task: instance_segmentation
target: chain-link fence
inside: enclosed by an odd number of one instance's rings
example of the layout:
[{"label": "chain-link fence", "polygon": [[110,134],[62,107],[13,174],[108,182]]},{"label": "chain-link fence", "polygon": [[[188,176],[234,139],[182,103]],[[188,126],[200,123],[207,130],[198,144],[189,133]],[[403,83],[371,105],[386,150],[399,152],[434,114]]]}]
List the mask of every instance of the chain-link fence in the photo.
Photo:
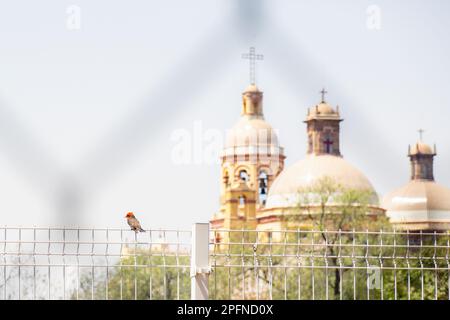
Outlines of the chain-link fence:
[{"label": "chain-link fence", "polygon": [[136,234],[129,230],[113,229],[20,227],[0,227],[0,299],[255,299],[450,299],[450,233],[400,232],[285,230],[281,231],[227,230],[209,230],[208,224],[195,224],[192,230],[152,230]]},{"label": "chain-link fence", "polygon": [[176,299],[189,299],[189,273],[190,231],[174,230],[151,230],[137,234],[129,230],[114,229],[72,228],[2,227],[0,231],[0,296],[4,299]]},{"label": "chain-link fence", "polygon": [[449,299],[450,274],[449,233],[429,233],[349,231],[307,231],[303,230],[283,231],[264,231],[230,230],[214,232],[210,262],[214,271],[210,279],[210,298],[215,299],[399,299]]}]

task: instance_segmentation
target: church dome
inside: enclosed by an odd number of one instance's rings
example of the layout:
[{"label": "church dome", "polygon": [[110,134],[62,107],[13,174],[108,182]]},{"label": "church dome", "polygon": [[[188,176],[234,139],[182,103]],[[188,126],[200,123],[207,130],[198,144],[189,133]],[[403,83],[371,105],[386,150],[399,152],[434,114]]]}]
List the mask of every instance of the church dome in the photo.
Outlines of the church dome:
[{"label": "church dome", "polygon": [[258,87],[254,84],[250,84],[244,91],[244,93],[259,93],[261,92]]},{"label": "church dome", "polygon": [[419,141],[410,147],[410,152],[409,150],[410,155],[422,154],[429,155],[434,155],[435,153],[433,149],[428,145],[424,143]]},{"label": "church dome", "polygon": [[412,230],[446,230],[450,228],[450,189],[449,189],[434,182],[433,163],[437,150],[420,141],[409,147],[408,155],[410,159],[411,169],[411,179],[407,184],[385,196],[383,200],[383,206],[386,210],[386,215],[391,219],[389,221],[401,229]]},{"label": "church dome", "polygon": [[334,108],[331,105],[324,101],[323,101],[318,104],[312,107],[308,108],[308,112],[306,121],[314,119],[339,119],[340,117],[338,107]]},{"label": "church dome", "polygon": [[257,145],[258,146],[269,146],[278,147],[278,139],[271,125],[263,119],[259,117],[249,116],[242,116],[229,132],[226,139],[225,147],[227,148]]},{"label": "church dome", "polygon": [[305,158],[297,162],[283,171],[277,178],[270,189],[267,201],[267,208],[286,207],[296,206],[298,190],[311,186],[320,179],[326,177],[330,178],[344,188],[348,188],[362,190],[367,190],[373,193],[373,197],[370,201],[370,205],[378,205],[378,198],[372,185],[362,172],[353,166],[341,157],[332,155],[318,155],[310,154]]},{"label": "church dome", "polygon": [[265,121],[262,108],[263,92],[259,90],[255,84],[250,84],[242,94],[242,109],[241,116],[235,125],[228,131],[225,142],[223,156],[251,154],[278,155],[283,156],[283,150],[279,145],[278,138],[275,131],[269,123]]},{"label": "church dome", "polygon": [[427,181],[413,180],[404,186],[396,190],[385,196],[383,200],[383,205],[387,210],[404,211],[427,210],[441,210],[450,211],[450,189],[438,184],[433,181]]},{"label": "church dome", "polygon": [[335,112],[333,108],[327,103],[325,102],[320,102],[322,103],[318,104],[316,108],[311,111],[321,114],[334,114]]},{"label": "church dome", "polygon": [[383,207],[387,210],[386,213],[392,223],[397,224],[409,225],[410,230],[415,223],[420,230],[420,223],[450,222],[450,189],[438,184],[433,181],[419,180],[413,180],[402,187],[386,195],[383,200]]}]

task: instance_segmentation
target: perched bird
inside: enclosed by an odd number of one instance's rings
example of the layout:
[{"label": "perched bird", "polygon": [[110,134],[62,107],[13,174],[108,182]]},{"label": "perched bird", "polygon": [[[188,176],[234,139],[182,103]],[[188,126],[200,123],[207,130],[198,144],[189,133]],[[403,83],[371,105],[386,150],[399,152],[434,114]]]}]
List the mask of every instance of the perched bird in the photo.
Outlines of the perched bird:
[{"label": "perched bird", "polygon": [[133,212],[128,212],[125,217],[127,220],[128,225],[132,228],[130,229],[136,232],[136,233],[141,232],[145,232],[144,228],[143,230],[139,222],[134,215]]}]

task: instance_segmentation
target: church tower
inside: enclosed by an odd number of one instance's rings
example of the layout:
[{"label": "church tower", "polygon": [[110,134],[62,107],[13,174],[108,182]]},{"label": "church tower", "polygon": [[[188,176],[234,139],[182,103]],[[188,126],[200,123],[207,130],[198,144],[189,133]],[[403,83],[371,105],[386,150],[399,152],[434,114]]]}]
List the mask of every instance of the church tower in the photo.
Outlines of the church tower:
[{"label": "church tower", "polygon": [[[325,100],[325,90],[321,90],[322,98],[320,103],[308,108],[306,122],[308,144],[306,156],[284,169],[271,186],[265,208],[258,214],[258,230],[268,232],[293,228],[309,228],[313,226],[312,219],[321,219],[320,213],[324,208],[317,204],[313,198],[311,203],[302,203],[303,196],[312,197],[321,197],[318,193],[314,194],[314,190],[321,181],[325,178],[329,179],[338,186],[335,194],[339,194],[340,190],[354,190],[363,192],[369,195],[367,203],[362,204],[369,219],[374,219],[383,215],[385,210],[379,206],[379,199],[374,187],[364,173],[354,166],[342,156],[340,149],[340,125],[343,120],[340,116],[338,107],[333,108]],[[341,208],[346,205],[340,197],[333,194],[325,205],[327,211],[338,214],[343,212]],[[355,207],[360,205],[354,202]]]},{"label": "church tower", "polygon": [[405,185],[391,192],[384,198],[383,205],[387,209],[386,214],[395,228],[414,232],[421,231],[441,231],[450,230],[450,189],[435,182],[433,167],[434,158],[436,155],[436,147],[432,147],[422,141],[422,136],[423,130],[419,130],[420,138],[415,144],[408,146],[408,156],[410,160],[410,181]]},{"label": "church tower", "polygon": [[[232,129],[227,132],[227,136],[221,158],[220,203],[220,209],[211,220],[212,229],[256,229],[257,223],[256,216],[259,209],[265,208],[267,195],[273,181],[283,169],[285,156],[283,148],[279,146],[278,139],[275,131],[264,118],[263,109],[263,92],[255,85],[254,76],[254,66],[250,67],[251,83],[242,94],[241,116]],[[251,47],[250,56],[254,58],[252,64],[257,57]],[[227,233],[217,233],[222,240],[227,237]],[[220,242],[220,238],[215,241]]]},{"label": "church tower", "polygon": [[410,158],[411,168],[411,180],[423,180],[434,181],[433,166],[433,160],[436,155],[436,146],[432,149],[421,141],[417,141],[412,147],[408,145],[408,157]]},{"label": "church tower", "polygon": [[213,229],[221,228],[226,229],[255,229],[257,224],[256,219],[256,212],[265,207],[267,195],[273,181],[283,169],[285,156],[283,148],[279,146],[276,133],[269,123],[265,121],[262,108],[263,94],[255,85],[249,85],[242,94],[242,107],[240,119],[228,133],[224,148],[221,157],[221,181],[220,210],[211,221]]},{"label": "church tower", "polygon": [[330,155],[341,156],[340,149],[340,143],[339,139],[340,135],[340,123],[342,120],[339,114],[339,106],[334,109],[325,101],[325,94],[327,93],[324,89],[321,91],[322,99],[320,103],[313,107],[308,109],[306,121],[303,121],[307,124],[308,146],[307,154],[319,155],[328,154]]}]

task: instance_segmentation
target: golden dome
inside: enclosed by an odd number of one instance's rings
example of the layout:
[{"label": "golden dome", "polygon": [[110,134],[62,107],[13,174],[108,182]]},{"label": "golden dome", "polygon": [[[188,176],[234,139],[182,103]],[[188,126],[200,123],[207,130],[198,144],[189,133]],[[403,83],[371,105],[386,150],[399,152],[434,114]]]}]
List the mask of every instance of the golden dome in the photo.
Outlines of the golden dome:
[{"label": "golden dome", "polygon": [[328,103],[324,101],[308,109],[307,120],[318,119],[327,119],[340,120],[339,112],[338,107],[335,109],[329,104]]},{"label": "golden dome", "polygon": [[283,156],[283,148],[279,147],[278,138],[275,131],[269,123],[264,120],[262,108],[262,93],[254,84],[250,84],[243,93],[243,100],[241,116],[238,121],[227,134],[225,145],[223,152],[223,156],[233,155],[250,154],[279,155]]},{"label": "golden dome", "polygon": [[414,229],[413,224],[417,224],[418,229],[424,228],[419,224],[442,222],[450,223],[450,189],[438,184],[433,181],[417,180],[413,180],[404,186],[390,193],[383,198],[383,207],[387,210],[386,214],[390,219],[391,223],[409,225],[408,229]]},{"label": "golden dome", "polygon": [[411,146],[409,151],[409,155],[423,154],[426,155],[435,155],[435,153],[433,149],[428,145],[420,141],[418,141],[418,142]]},{"label": "golden dome", "polygon": [[277,135],[270,124],[260,117],[252,116],[242,116],[239,120],[229,132],[226,139],[225,148],[248,146],[270,146],[278,148],[279,147]]},{"label": "golden dome", "polygon": [[261,93],[261,92],[258,87],[254,84],[250,84],[244,91],[244,93],[253,93],[258,92],[256,93]]},{"label": "golden dome", "polygon": [[320,179],[326,177],[330,178],[344,188],[363,190],[368,190],[374,194],[370,202],[371,205],[378,205],[378,198],[372,185],[364,174],[341,157],[330,155],[315,155],[311,154],[284,170],[273,183],[269,191],[266,208],[287,207],[291,207],[296,204],[299,190],[312,186]]},{"label": "golden dome", "polygon": [[320,114],[334,114],[335,112],[333,108],[327,103],[326,102],[322,102],[316,106],[318,107],[313,110]]}]

